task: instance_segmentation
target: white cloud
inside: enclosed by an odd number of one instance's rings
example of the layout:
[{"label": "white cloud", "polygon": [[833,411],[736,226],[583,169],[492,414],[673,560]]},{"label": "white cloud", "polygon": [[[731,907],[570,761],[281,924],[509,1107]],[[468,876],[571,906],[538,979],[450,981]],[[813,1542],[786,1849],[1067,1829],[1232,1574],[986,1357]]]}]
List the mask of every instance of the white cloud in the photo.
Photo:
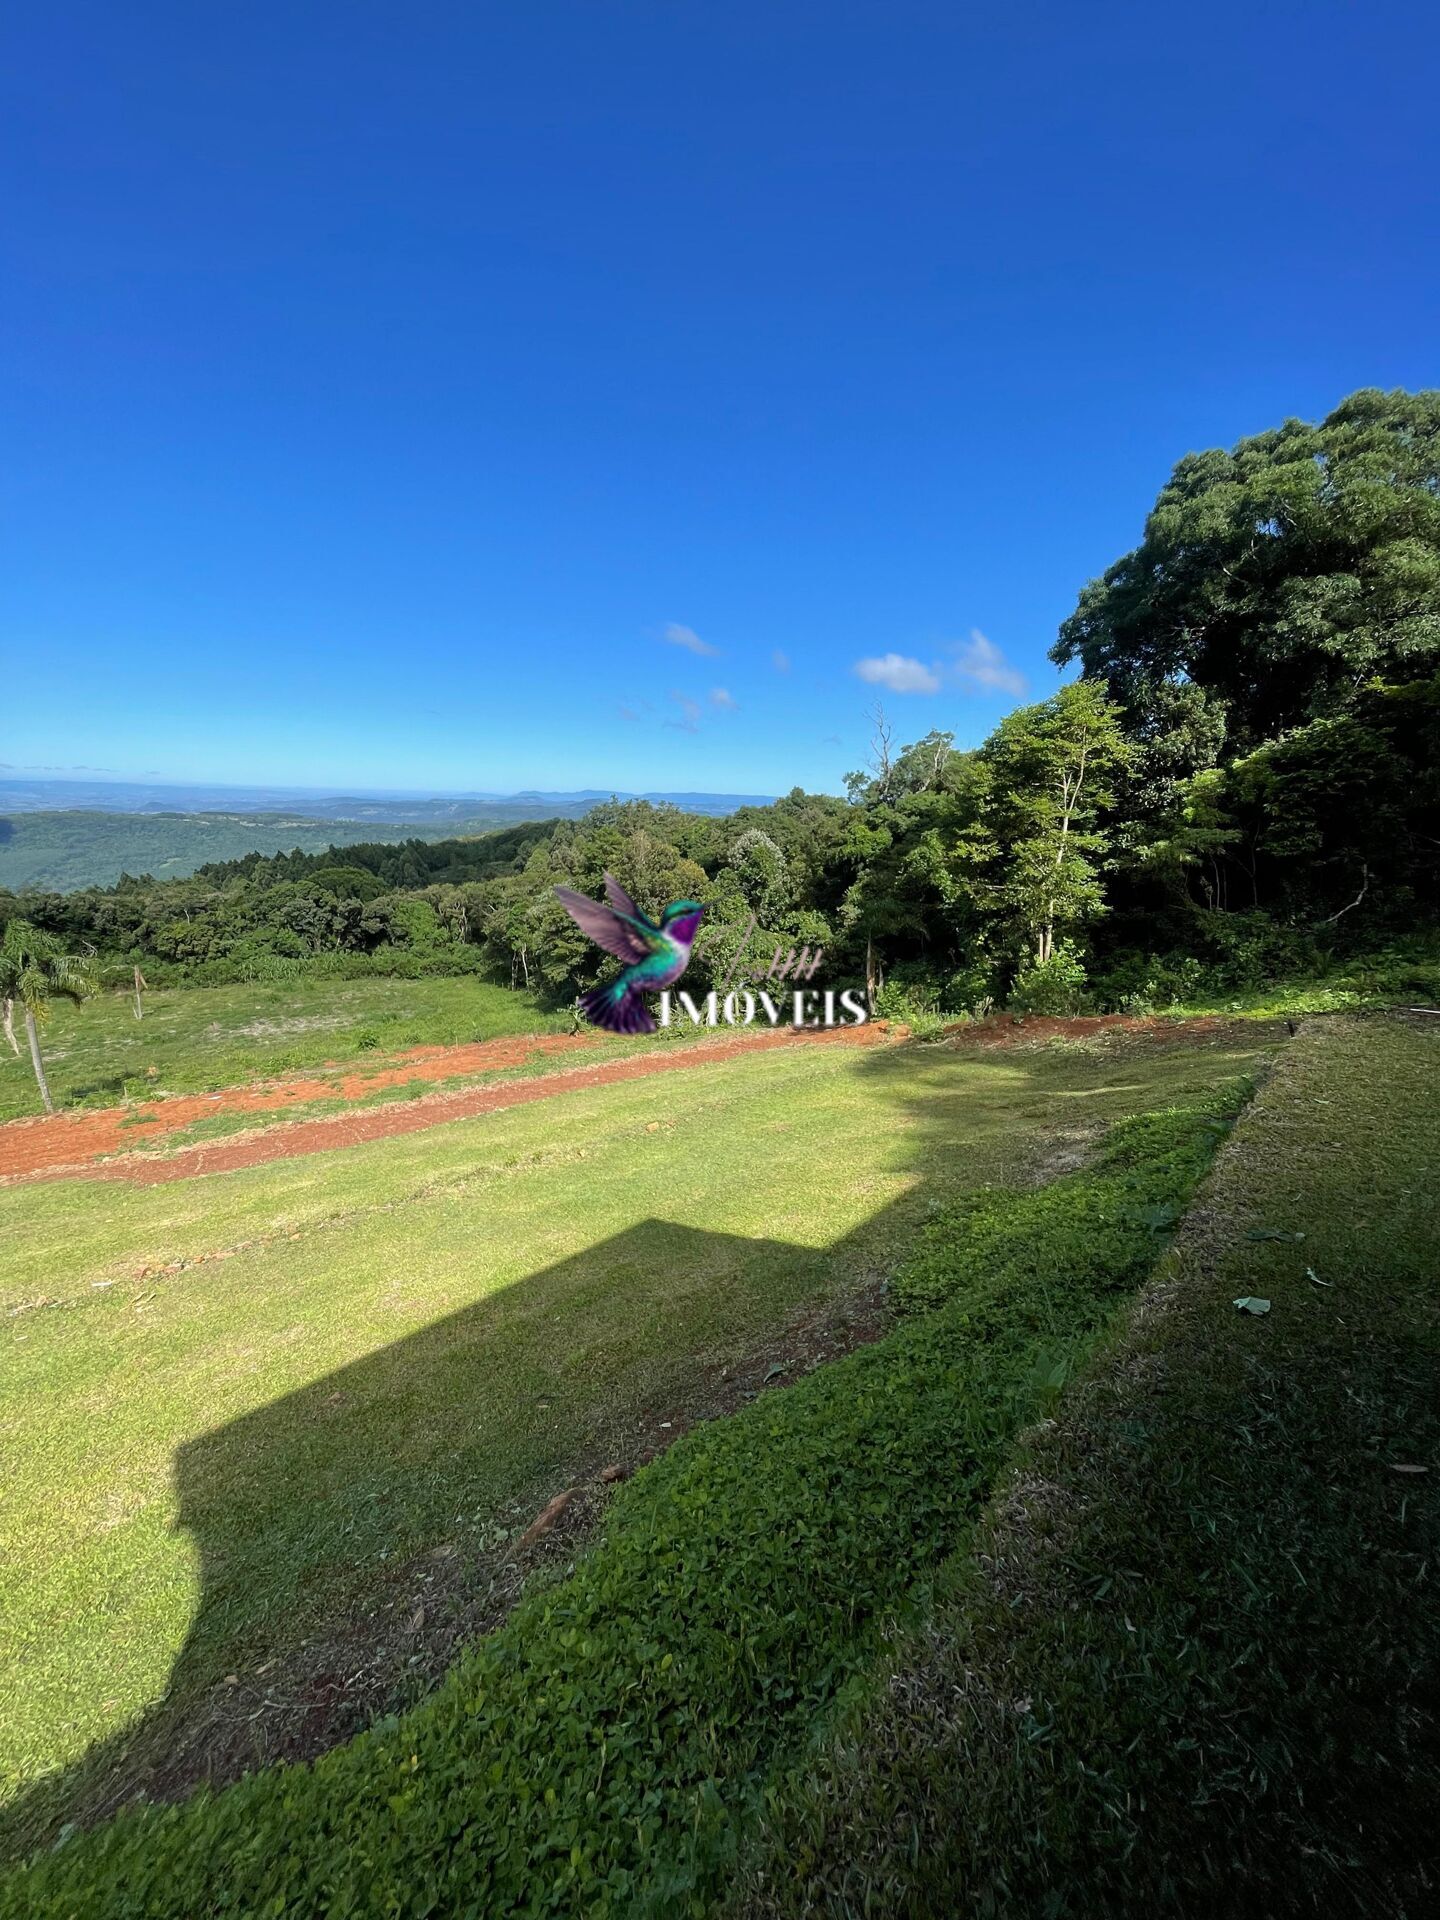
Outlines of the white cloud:
[{"label": "white cloud", "polygon": [[683,624],[671,622],[666,625],[662,637],[666,643],[682,648],[700,657],[719,657],[719,649],[706,642],[691,628]]},{"label": "white cloud", "polygon": [[940,690],[941,682],[938,674],[915,659],[892,652],[879,657],[864,658],[857,663],[853,671],[865,682],[881,686],[896,694],[917,693],[932,694]]},{"label": "white cloud", "polygon": [[693,734],[698,732],[702,709],[699,702],[688,696],[677,691],[671,691],[667,697],[679,707],[683,717],[679,719],[668,719],[663,723],[666,727]]},{"label": "white cloud", "polygon": [[777,672],[788,673],[791,667],[791,660],[784,650],[776,648],[772,653],[772,665]]},{"label": "white cloud", "polygon": [[722,711],[738,711],[738,703],[733,697],[728,690],[722,687],[718,687],[711,690],[709,697],[711,704]]},{"label": "white cloud", "polygon": [[972,629],[970,639],[956,646],[956,672],[962,683],[974,688],[1006,693],[1018,697],[1026,693],[1025,677],[1007,661],[1002,651],[978,629]]}]

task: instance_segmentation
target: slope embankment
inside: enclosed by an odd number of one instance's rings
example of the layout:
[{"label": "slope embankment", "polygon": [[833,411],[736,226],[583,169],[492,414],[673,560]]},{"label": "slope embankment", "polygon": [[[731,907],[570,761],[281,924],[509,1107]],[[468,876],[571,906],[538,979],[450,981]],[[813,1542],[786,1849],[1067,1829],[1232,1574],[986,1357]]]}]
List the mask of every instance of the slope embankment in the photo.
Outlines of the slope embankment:
[{"label": "slope embankment", "polygon": [[1394,1016],[1309,1022],[1237,1127],[1163,1265],[1105,1355],[1032,1439],[972,1549],[949,1563],[922,1624],[893,1642],[860,1703],[817,1762],[790,1775],[731,1910],[749,1916],[949,1913],[1419,1916],[1440,1910],[1440,1603],[1440,1032],[1435,1021]]}]

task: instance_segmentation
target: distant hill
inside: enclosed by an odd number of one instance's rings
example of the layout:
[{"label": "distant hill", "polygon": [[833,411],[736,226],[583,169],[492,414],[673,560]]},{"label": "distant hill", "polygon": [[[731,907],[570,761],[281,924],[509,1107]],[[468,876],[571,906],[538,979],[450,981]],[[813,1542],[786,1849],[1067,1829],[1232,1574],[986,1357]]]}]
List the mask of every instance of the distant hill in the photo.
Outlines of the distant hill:
[{"label": "distant hill", "polygon": [[111,885],[124,873],[165,878],[182,877],[209,863],[234,859],[251,852],[324,851],[328,846],[416,838],[431,840],[537,817],[524,809],[493,820],[429,825],[323,820],[281,813],[236,814],[212,812],[142,814],[75,811],[16,813],[0,818],[0,887],[70,892],[89,885]]},{"label": "distant hill", "polygon": [[[213,798],[226,789],[127,786],[11,780],[0,784],[0,887],[68,892],[91,885],[109,886],[125,873],[163,878],[184,877],[202,866],[252,853],[319,852],[331,846],[417,839],[435,841],[555,817],[577,818],[611,795],[592,792],[503,796],[326,796],[323,802],[307,794],[296,804],[278,804],[275,789],[228,790],[242,797],[219,808]],[[746,796],[652,794],[640,797],[683,805],[687,811],[724,814],[752,801]],[[105,796],[109,804],[96,806],[95,796]]]},{"label": "distant hill", "polygon": [[30,779],[16,777],[0,778],[0,815],[78,810],[104,813],[253,815],[263,814],[327,822],[357,821],[423,825],[432,822],[454,829],[461,823],[509,824],[533,818],[577,817],[610,797],[675,804],[690,812],[723,816],[747,805],[768,806],[774,795],[653,792],[638,794],[606,788],[557,792],[530,790],[509,794],[486,792],[435,795],[373,791],[350,794],[319,789]]}]

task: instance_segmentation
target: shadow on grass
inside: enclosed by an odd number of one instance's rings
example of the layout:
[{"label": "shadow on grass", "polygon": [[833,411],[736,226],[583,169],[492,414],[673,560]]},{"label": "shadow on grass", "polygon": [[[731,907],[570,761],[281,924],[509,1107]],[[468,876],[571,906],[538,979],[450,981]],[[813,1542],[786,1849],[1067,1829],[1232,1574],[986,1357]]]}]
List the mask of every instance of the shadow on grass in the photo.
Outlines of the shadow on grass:
[{"label": "shadow on grass", "polygon": [[76,1106],[104,1095],[117,1103],[124,1097],[127,1080],[137,1077],[121,1072],[91,1077],[81,1082],[66,1087],[64,1094],[64,1106]]},{"label": "shadow on grass", "polygon": [[[0,1816],[0,1858],[43,1845],[68,1821],[90,1824],[136,1796],[171,1799],[203,1782],[221,1783],[277,1758],[309,1756],[358,1730],[375,1712],[409,1702],[439,1676],[456,1644],[495,1624],[520,1583],[508,1542],[549,1496],[666,1437],[659,1424],[723,1412],[736,1396],[717,1387],[722,1366],[774,1336],[785,1309],[823,1301],[841,1311],[886,1251],[921,1218],[932,1196],[952,1194],[973,1179],[956,1149],[1012,1134],[1020,1114],[1044,1110],[1060,1134],[1199,1092],[1251,1063],[1265,1041],[1254,1029],[1202,1051],[1176,1044],[1115,1057],[1012,1055],[978,1065],[943,1049],[877,1051],[856,1063],[894,1088],[896,1161],[923,1178],[912,1191],[824,1250],[646,1220],[183,1446],[174,1460],[180,1527],[195,1544],[200,1601],[162,1699],[142,1719],[27,1793]],[[755,1180],[771,1178],[784,1135],[756,1156]],[[836,1177],[843,1177],[843,1141],[836,1141]]]},{"label": "shadow on grass", "polygon": [[[763,1300],[781,1268],[817,1268],[844,1257],[844,1249],[814,1250],[648,1220],[179,1448],[174,1462],[179,1527],[195,1544],[200,1601],[162,1699],[140,1720],[9,1806],[0,1817],[0,1859],[45,1845],[66,1822],[92,1823],[137,1796],[171,1799],[204,1782],[218,1784],[279,1758],[311,1756],[434,1682],[457,1642],[496,1623],[521,1583],[509,1541],[557,1489],[593,1481],[602,1467],[671,1437],[659,1422],[725,1410],[705,1403],[706,1352],[734,1351],[733,1288]],[[667,1352],[667,1322],[683,1324],[685,1353]],[[422,1634],[412,1625],[418,1602],[430,1612]],[[597,1371],[613,1390],[595,1393]]]}]

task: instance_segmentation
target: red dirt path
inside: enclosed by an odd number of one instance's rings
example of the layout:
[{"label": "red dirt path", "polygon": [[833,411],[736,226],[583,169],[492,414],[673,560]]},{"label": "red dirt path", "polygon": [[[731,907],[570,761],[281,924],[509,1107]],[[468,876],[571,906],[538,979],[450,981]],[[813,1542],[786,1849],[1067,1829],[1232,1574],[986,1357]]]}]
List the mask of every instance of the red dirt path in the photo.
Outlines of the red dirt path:
[{"label": "red dirt path", "polygon": [[338,1074],[316,1075],[234,1086],[217,1093],[167,1096],[127,1106],[71,1112],[14,1121],[0,1127],[0,1178],[29,1175],[51,1168],[73,1168],[106,1154],[124,1153],[219,1113],[283,1114],[286,1109],[322,1098],[357,1100],[380,1089],[419,1080],[433,1080],[514,1069],[535,1058],[595,1045],[590,1035],[511,1036],[463,1046],[418,1048],[390,1057],[390,1065]]},{"label": "red dirt path", "polygon": [[[219,1112],[282,1114],[286,1108],[326,1096],[355,1100],[378,1088],[521,1066],[536,1056],[566,1053],[596,1045],[588,1035],[522,1037],[451,1048],[415,1049],[389,1068],[335,1078],[295,1080],[232,1088],[218,1094],[171,1097],[134,1106],[16,1121],[0,1126],[0,1185],[70,1177],[113,1180],[149,1185],[250,1166],[423,1130],[439,1124],[588,1088],[716,1062],[741,1053],[795,1045],[877,1043],[888,1036],[885,1023],[812,1034],[783,1031],[695,1043],[680,1050],[642,1054],[589,1067],[571,1067],[525,1080],[439,1092],[409,1101],[301,1121],[217,1142],[178,1148],[164,1157],[124,1150],[154,1141]],[[141,1117],[154,1120],[141,1131],[136,1124]],[[123,1156],[96,1164],[103,1153]]]},{"label": "red dirt path", "polygon": [[[881,1020],[862,1027],[807,1034],[784,1030],[698,1042],[681,1050],[645,1053],[592,1066],[564,1067],[531,1079],[442,1091],[397,1103],[286,1124],[213,1143],[180,1147],[162,1156],[136,1151],[219,1112],[282,1117],[287,1110],[324,1097],[354,1101],[385,1087],[500,1072],[546,1058],[594,1048],[591,1034],[514,1036],[464,1046],[418,1048],[393,1057],[386,1067],[232,1087],[219,1093],[167,1097],[127,1107],[67,1113],[0,1124],[0,1185],[72,1177],[158,1184],[391,1137],[564,1093],[711,1063],[744,1052],[798,1044],[871,1044],[904,1033]],[[1116,1032],[1205,1032],[1227,1024],[1213,1015],[1178,1021],[1114,1015],[1061,1018],[1000,1016],[947,1029],[947,1042],[968,1048],[1031,1046]]]}]

